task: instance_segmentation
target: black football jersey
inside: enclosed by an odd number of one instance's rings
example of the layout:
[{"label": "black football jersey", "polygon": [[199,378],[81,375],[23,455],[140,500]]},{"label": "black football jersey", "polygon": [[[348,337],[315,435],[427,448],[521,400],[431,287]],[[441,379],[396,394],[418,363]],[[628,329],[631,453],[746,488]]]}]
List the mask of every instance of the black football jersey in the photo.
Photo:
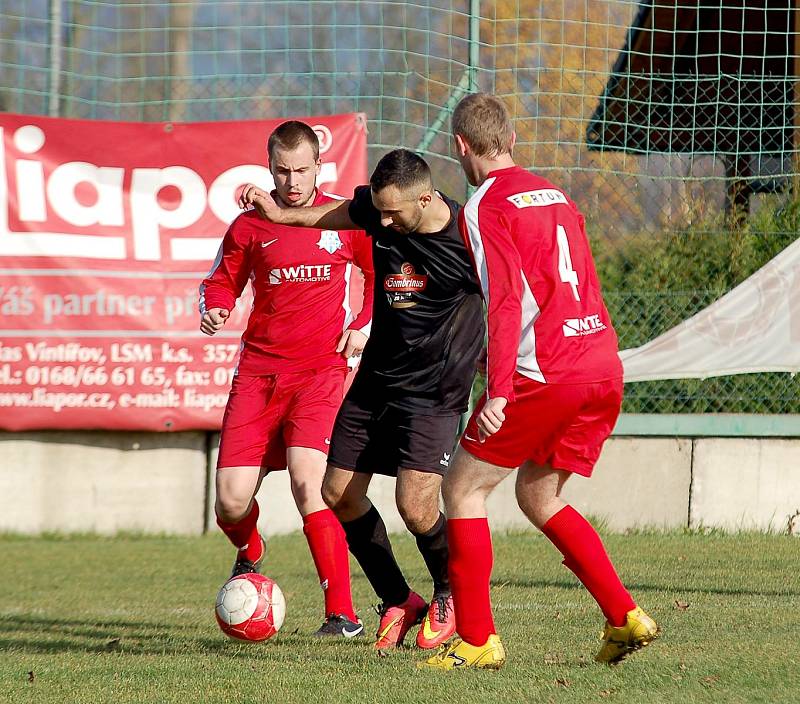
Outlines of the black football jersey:
[{"label": "black football jersey", "polygon": [[484,345],[484,318],[480,285],[458,228],[457,219],[460,204],[440,194],[452,213],[450,220],[441,232],[401,234],[380,224],[380,213],[372,204],[370,187],[358,187],[349,208],[349,217],[371,237],[375,279],[373,314],[371,333],[350,393],[358,397],[381,400],[391,406],[422,414],[462,413],[466,410],[477,359]]}]

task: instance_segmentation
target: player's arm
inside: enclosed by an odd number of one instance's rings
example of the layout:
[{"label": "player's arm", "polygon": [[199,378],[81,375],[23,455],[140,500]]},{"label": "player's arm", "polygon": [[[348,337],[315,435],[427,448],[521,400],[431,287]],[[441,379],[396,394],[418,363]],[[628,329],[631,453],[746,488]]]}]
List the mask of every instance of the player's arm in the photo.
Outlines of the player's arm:
[{"label": "player's arm", "polygon": [[[483,259],[485,266],[476,269],[487,304],[487,323],[488,333],[487,356],[487,391],[490,401],[503,399],[507,402],[514,400],[513,381],[521,335],[522,301],[523,286],[520,255],[512,239],[509,223],[501,211],[484,207],[479,209],[477,223],[468,223],[462,214],[460,221],[462,233],[467,237],[469,246],[475,254]],[[496,426],[505,403],[490,406],[503,405],[492,416],[489,428]]]},{"label": "player's arm", "polygon": [[336,349],[346,357],[356,357],[360,355],[367,342],[371,328],[375,276],[372,258],[371,242],[364,232],[359,230],[352,233],[353,262],[361,271],[364,277],[363,290],[363,301],[361,310],[344,332]]},{"label": "player's arm", "polygon": [[246,286],[250,272],[248,249],[249,237],[243,233],[238,221],[234,221],[226,232],[211,270],[200,286],[199,310],[201,316],[200,329],[204,334],[213,335],[223,328],[228,319],[236,301]]},{"label": "player's arm", "polygon": [[269,193],[251,184],[246,184],[239,199],[239,206],[243,209],[252,206],[262,218],[277,224],[324,229],[339,230],[355,229],[359,227],[351,220],[348,211],[351,200],[335,200],[318,206],[308,207],[280,208]]}]

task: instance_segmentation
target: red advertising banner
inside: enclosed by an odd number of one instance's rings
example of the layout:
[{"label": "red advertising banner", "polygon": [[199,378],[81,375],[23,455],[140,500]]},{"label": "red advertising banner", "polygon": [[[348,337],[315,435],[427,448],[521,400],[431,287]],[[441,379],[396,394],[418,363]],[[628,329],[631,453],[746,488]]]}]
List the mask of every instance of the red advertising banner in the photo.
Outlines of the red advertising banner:
[{"label": "red advertising banner", "polygon": [[[177,430],[219,428],[251,302],[249,287],[223,331],[210,338],[199,332],[198,285],[209,270],[228,224],[239,214],[236,193],[248,181],[270,189],[274,183],[266,164],[266,137],[283,120],[201,123],[114,123],[0,114],[0,428],[7,430],[52,429]],[[366,124],[362,113],[304,118],[320,136],[322,165],[318,185],[326,191],[350,196],[354,187],[366,181]]]}]

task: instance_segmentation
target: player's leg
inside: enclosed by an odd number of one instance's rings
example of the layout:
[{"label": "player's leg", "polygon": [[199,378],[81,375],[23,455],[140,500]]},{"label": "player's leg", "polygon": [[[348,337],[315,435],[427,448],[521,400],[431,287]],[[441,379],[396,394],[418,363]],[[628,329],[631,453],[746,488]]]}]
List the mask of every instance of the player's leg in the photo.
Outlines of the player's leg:
[{"label": "player's leg", "polygon": [[264,556],[264,542],[258,532],[259,505],[254,497],[263,476],[262,467],[246,466],[218,468],[216,474],[216,493],[215,510],[218,526],[237,549],[237,556],[232,571],[232,576],[249,572],[258,572]]},{"label": "player's leg", "polygon": [[505,662],[505,651],[496,633],[490,599],[490,580],[493,563],[493,551],[485,501],[497,485],[514,470],[493,465],[476,457],[462,447],[458,447],[452,467],[445,476],[442,489],[448,519],[449,571],[456,617],[456,628],[459,637],[447,649],[426,661],[422,666],[448,670],[457,667],[499,668]]},{"label": "player's leg", "polygon": [[[439,473],[402,468],[398,471],[395,495],[398,510],[407,528],[415,537],[418,549],[433,580],[433,595],[429,606],[416,592],[411,592],[403,607],[402,638],[414,624],[422,623],[416,639],[418,647],[427,648],[437,647],[451,637],[455,630],[455,616],[448,572],[447,522],[439,507],[439,500],[442,477]],[[452,451],[452,447],[448,447],[448,457]],[[440,451],[437,460],[442,456]]]},{"label": "player's leg", "polygon": [[648,644],[657,634],[657,626],[636,604],[622,583],[598,534],[586,519],[560,497],[561,489],[571,473],[546,466],[542,467],[529,462],[520,469],[517,479],[516,491],[519,504],[529,520],[541,530],[563,555],[563,564],[577,576],[597,602],[607,619],[604,647],[597,656],[599,661],[616,662],[633,650]]},{"label": "player's leg", "polygon": [[257,523],[260,512],[255,495],[264,476],[264,461],[270,441],[276,439],[277,427],[269,410],[275,383],[274,377],[247,377],[235,376],[223,419],[217,465],[215,510],[218,525],[238,551],[232,574],[258,571],[264,556],[264,542],[258,532]]},{"label": "player's leg", "polygon": [[[372,475],[329,465],[323,485],[323,497],[342,522],[350,551],[356,559],[381,602],[382,625],[387,611],[398,608],[403,609],[409,600],[421,599],[412,592],[395,558],[382,517],[366,495]],[[380,649],[394,645],[385,643],[385,627],[379,627],[376,646]]]},{"label": "player's leg", "polygon": [[599,536],[587,520],[576,510],[561,498],[561,489],[572,473],[547,466],[540,466],[528,461],[520,468],[517,478],[516,493],[519,506],[532,523],[541,530],[563,555],[565,566],[573,572],[591,593],[612,626],[624,626],[627,613],[636,607],[634,601],[622,584],[608,556]]},{"label": "player's leg", "polygon": [[562,554],[564,565],[574,573],[596,600],[607,620],[605,643],[597,658],[601,662],[616,662],[629,653],[649,643],[658,633],[656,624],[639,608],[623,585],[598,534],[587,520],[561,497],[562,488],[569,477],[575,473],[588,477],[592,472],[602,447],[616,420],[621,399],[621,382],[582,385],[586,389],[573,388],[571,392],[584,394],[584,399],[569,425],[560,432],[549,452],[549,462],[528,461],[522,465],[517,477],[516,492],[519,505],[532,523],[541,529]]},{"label": "player's leg", "polygon": [[323,486],[323,496],[339,517],[346,534],[350,551],[356,559],[381,602],[379,609],[380,619],[374,647],[379,650],[395,647],[401,643],[407,632],[414,624],[419,622],[419,615],[428,607],[423,599],[411,590],[395,558],[382,516],[365,495],[372,475],[329,465]]},{"label": "player's leg", "polygon": [[327,459],[325,454],[319,450],[303,447],[288,447],[287,458],[294,501],[303,520],[303,528],[325,598],[325,622],[315,635],[343,635],[350,638],[363,632],[363,626],[354,612],[351,591],[348,548],[344,532],[338,519],[322,499],[322,485]]},{"label": "player's leg", "polygon": [[447,538],[447,522],[439,507],[442,476],[449,468],[457,435],[460,416],[426,416],[395,412],[387,419],[396,432],[401,465],[397,476],[396,501],[399,512],[409,530],[413,535],[433,581],[433,595],[416,638],[417,645],[422,648],[436,648],[451,637],[455,632],[456,620],[448,571],[449,553]]},{"label": "player's leg", "polygon": [[374,470],[395,475],[397,468],[392,436],[381,431],[380,419],[383,408],[376,408],[370,400],[357,397],[351,391],[344,400],[337,416],[331,439],[328,466],[323,484],[323,498],[340,520],[345,531],[350,551],[356,559],[382,603],[391,606],[402,604],[409,597],[410,589],[395,559],[383,519],[366,495]]},{"label": "player's leg", "polygon": [[354,612],[351,592],[348,550],[344,532],[338,519],[322,498],[322,481],[325,473],[331,430],[341,401],[345,370],[333,368],[328,370],[284,375],[291,393],[289,406],[283,422],[283,438],[287,448],[286,454],[293,496],[304,525],[304,531],[325,598],[325,621],[315,635],[338,635],[352,638],[364,629]]},{"label": "player's leg", "polygon": [[517,501],[528,519],[546,535],[562,554],[564,565],[573,572],[591,593],[612,626],[622,626],[625,622],[626,614],[635,607],[634,601],[622,584],[597,533],[583,516],[561,498],[561,489],[572,473],[547,466],[540,466],[528,461],[519,470],[516,486]]}]

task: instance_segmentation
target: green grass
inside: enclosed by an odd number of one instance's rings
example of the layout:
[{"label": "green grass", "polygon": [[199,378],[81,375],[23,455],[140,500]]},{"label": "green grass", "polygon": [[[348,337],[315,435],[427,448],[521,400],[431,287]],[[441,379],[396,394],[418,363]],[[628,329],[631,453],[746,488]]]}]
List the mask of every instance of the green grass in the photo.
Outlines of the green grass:
[{"label": "green grass", "polygon": [[[538,704],[553,702],[743,702],[796,702],[800,696],[800,586],[797,539],[773,534],[646,534],[607,536],[607,546],[635,599],[658,620],[664,632],[660,640],[614,669],[592,663],[602,618],[592,600],[560,562],[556,551],[537,533],[497,535],[493,592],[497,625],[511,658],[501,672],[417,672],[421,652],[407,648],[380,659],[370,651],[368,639],[319,643],[307,635],[321,623],[321,597],[303,536],[295,535],[270,539],[267,573],[276,578],[287,596],[288,614],[283,630],[266,644],[243,644],[228,640],[218,631],[213,616],[213,598],[229,567],[230,549],[219,535],[196,538],[0,537],[0,703],[223,703],[404,702],[531,702]],[[412,585],[426,595],[430,585],[412,539],[397,536],[394,547]],[[377,620],[369,605],[376,600],[358,568],[354,567],[354,597],[371,633]]]}]

